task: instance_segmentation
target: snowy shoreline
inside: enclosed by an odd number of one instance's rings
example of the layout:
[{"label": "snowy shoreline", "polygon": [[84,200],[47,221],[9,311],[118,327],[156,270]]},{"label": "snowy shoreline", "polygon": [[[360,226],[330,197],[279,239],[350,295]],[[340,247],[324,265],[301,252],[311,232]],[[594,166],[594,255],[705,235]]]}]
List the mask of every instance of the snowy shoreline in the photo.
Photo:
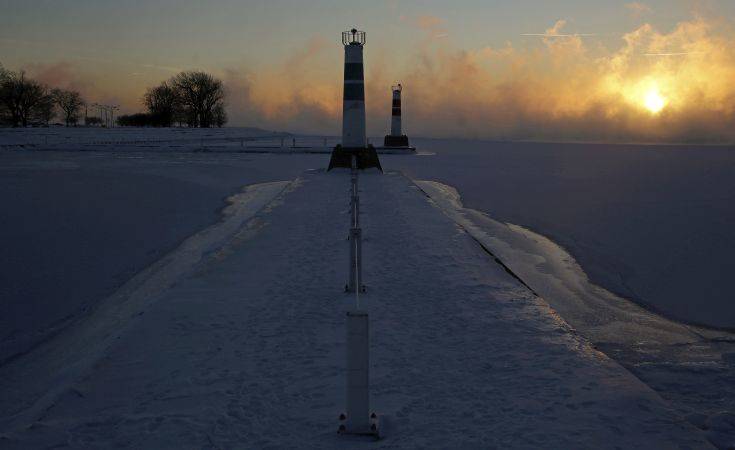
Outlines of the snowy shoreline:
[{"label": "snowy shoreline", "polygon": [[[598,348],[617,361],[666,398],[694,425],[707,430],[724,426],[723,436],[713,436],[714,442],[735,437],[735,387],[731,381],[735,378],[735,334],[728,331],[690,325],[659,315],[634,301],[620,297],[591,282],[582,268],[568,252],[546,237],[517,225],[498,222],[481,212],[463,207],[459,193],[452,187],[438,182],[414,180],[415,184],[446,214],[465,230],[536,294],[543,298],[572,326]],[[676,386],[690,386],[685,392],[678,392]],[[718,403],[710,400],[719,397]]]},{"label": "snowy shoreline", "polygon": [[438,181],[453,186],[460,192],[465,206],[488,214],[497,220],[517,224],[538,232],[559,244],[575,257],[593,282],[627,298],[637,299],[678,320],[722,328],[735,327],[735,304],[732,300],[730,273],[735,270],[735,239],[730,231],[735,215],[732,205],[735,198],[735,152],[727,148],[561,144],[499,143],[441,140],[416,140],[420,150],[434,152],[436,156],[420,158],[395,157],[388,166],[402,170],[414,179]]},{"label": "snowy shoreline", "polygon": [[[183,277],[192,272],[203,260],[220,257],[217,253],[225,243],[242,233],[246,222],[272,203],[274,199],[295,183],[286,181],[257,184],[243,187],[242,192],[228,198],[220,220],[187,238],[173,250],[154,263],[135,275],[109,297],[97,303],[88,314],[75,318],[71,324],[0,367],[4,382],[3,388],[7,394],[0,405],[0,428],[8,432],[20,428],[25,424],[34,422],[47,409],[53,405],[64,391],[102,357],[104,353],[125,331],[136,318],[143,315],[163,293]],[[64,350],[75,349],[73,353]]]}]

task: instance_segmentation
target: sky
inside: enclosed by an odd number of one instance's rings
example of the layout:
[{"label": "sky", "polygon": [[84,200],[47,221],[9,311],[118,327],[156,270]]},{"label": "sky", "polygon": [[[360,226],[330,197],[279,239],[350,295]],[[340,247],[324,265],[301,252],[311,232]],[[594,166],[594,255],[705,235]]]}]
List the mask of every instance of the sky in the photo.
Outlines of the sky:
[{"label": "sky", "polygon": [[473,0],[375,1],[287,0],[249,1],[123,0],[0,0],[0,64],[11,70],[21,70],[52,86],[79,89],[90,102],[118,103],[125,112],[141,112],[144,90],[183,70],[205,70],[223,79],[227,87],[230,125],[336,135],[340,126],[343,53],[339,33],[354,26],[367,32],[365,54],[368,131],[376,137],[387,133],[390,117],[390,85],[400,81],[404,87],[404,127],[409,135],[465,138],[624,141],[735,141],[735,41],[735,0],[651,0],[636,2],[604,0],[514,1]]}]

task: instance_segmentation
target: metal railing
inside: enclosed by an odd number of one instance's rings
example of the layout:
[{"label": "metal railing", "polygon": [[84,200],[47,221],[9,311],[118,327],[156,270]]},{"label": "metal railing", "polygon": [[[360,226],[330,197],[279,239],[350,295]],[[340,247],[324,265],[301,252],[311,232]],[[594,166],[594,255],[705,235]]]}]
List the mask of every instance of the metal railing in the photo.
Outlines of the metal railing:
[{"label": "metal railing", "polygon": [[110,130],[109,134],[100,136],[99,132],[85,132],[88,130],[76,130],[70,133],[26,133],[22,136],[17,136],[9,132],[6,136],[0,135],[0,148],[67,148],[73,146],[96,147],[134,147],[138,146],[151,147],[178,147],[211,148],[218,147],[231,150],[246,149],[257,149],[308,150],[329,151],[342,141],[340,137],[330,136],[291,136],[280,134],[257,136],[212,136],[214,135],[175,137],[145,137],[144,133],[131,135],[125,132],[118,132]]},{"label": "metal railing", "polygon": [[342,42],[344,46],[353,44],[360,45],[366,45],[366,33],[363,31],[359,31],[355,29],[350,30],[342,32]]},{"label": "metal railing", "polygon": [[360,226],[360,221],[358,175],[356,156],[352,155],[350,202],[351,220],[348,240],[350,245],[349,270],[349,279],[345,288],[346,292],[355,293],[355,309],[359,311],[361,309],[360,298],[360,292],[365,292],[362,275],[362,232]]}]

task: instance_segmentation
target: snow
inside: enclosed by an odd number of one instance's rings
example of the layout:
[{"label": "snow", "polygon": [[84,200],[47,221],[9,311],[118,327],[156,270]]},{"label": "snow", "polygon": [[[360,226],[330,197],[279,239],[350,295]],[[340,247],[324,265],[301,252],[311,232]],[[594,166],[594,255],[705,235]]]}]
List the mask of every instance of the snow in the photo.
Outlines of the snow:
[{"label": "snow", "polygon": [[480,211],[499,221],[516,224],[552,240],[572,254],[595,284],[679,321],[735,330],[735,306],[731,287],[735,264],[735,235],[731,232],[735,217],[735,148],[694,145],[671,146],[540,143],[504,143],[473,141],[412,139],[420,151],[434,155],[417,157],[393,157],[385,162],[385,166],[402,170],[415,179],[437,181],[458,189],[467,207]]},{"label": "snow", "polygon": [[735,334],[685,325],[658,315],[591,282],[584,271],[569,253],[547,238],[517,225],[499,222],[478,211],[464,207],[458,192],[452,187],[433,181],[416,181],[417,185],[453,220],[503,263],[536,293],[549,302],[552,308],[582,335],[607,354],[621,363],[672,403],[690,422],[709,432],[711,441],[727,449],[735,440],[735,427],[732,418],[735,414]]},{"label": "snow", "polygon": [[16,151],[0,152],[0,196],[4,211],[0,218],[4,249],[0,254],[0,362],[23,354],[91,311],[99,301],[111,295],[130,278],[174,249],[186,238],[219,220],[226,198],[239,192],[243,185],[294,178],[305,169],[323,166],[323,157],[303,155],[259,155],[186,153],[180,152],[152,153],[140,150],[119,152],[48,152]]},{"label": "snow", "polygon": [[[381,155],[383,167],[403,170],[414,182],[398,174],[361,177],[368,295],[373,316],[375,394],[376,408],[384,413],[386,437],[379,445],[540,447],[583,447],[703,447],[703,437],[723,449],[735,443],[735,336],[730,332],[690,325],[695,322],[732,327],[731,270],[735,153],[729,148],[500,143],[418,140],[419,156]],[[295,443],[313,447],[344,446],[334,433],[343,402],[343,311],[350,300],[338,294],[346,279],[347,177],[306,170],[325,167],[325,155],[299,155],[300,149],[280,148],[281,134],[249,129],[195,130],[78,129],[0,130],[0,193],[6,213],[0,217],[5,247],[0,264],[0,448],[33,448],[61,444],[80,446],[186,447],[281,446]],[[296,136],[305,146],[323,146],[323,138]],[[612,385],[623,397],[608,395]]]},{"label": "snow", "polygon": [[[329,153],[341,140],[337,137],[329,137],[305,135],[296,135],[253,128],[215,128],[209,129],[187,128],[135,128],[121,127],[115,128],[73,127],[32,128],[0,128],[0,150],[15,150],[58,151],[62,150],[73,151],[139,152],[143,149],[149,152],[182,152],[255,153]],[[389,153],[408,153],[403,151],[394,152],[385,150]]]},{"label": "snow", "polygon": [[[114,340],[118,338],[131,318],[143,312],[154,299],[195,266],[208,253],[218,250],[224,241],[231,239],[244,223],[287,187],[288,182],[276,182],[246,187],[244,192],[230,199],[222,221],[188,238],[178,248],[135,276],[112,295],[96,306],[93,312],[72,326],[64,328],[55,338],[44,343],[17,364],[11,362],[3,367],[4,388],[14,387],[5,393],[1,407],[3,419],[0,424],[12,428],[45,410],[68,385],[86,371]],[[34,374],[30,379],[26,374]]]},{"label": "snow", "polygon": [[[347,275],[348,174],[311,171],[292,182],[254,185],[234,200],[221,221],[200,232],[130,282],[85,319],[24,357],[1,366],[0,439],[4,448],[129,446],[134,448],[331,447],[364,447],[365,442],[338,437],[336,429],[344,398],[344,314],[354,299],[341,293]],[[385,436],[375,447],[630,448],[709,448],[704,433],[687,423],[651,389],[580,337],[551,307],[504,270],[477,242],[400,173],[368,174],[360,177],[365,276],[371,321],[372,406],[383,416]]]},{"label": "snow", "polygon": [[417,181],[418,186],[428,195],[454,220],[499,258],[540,296],[547,299],[558,313],[586,335],[593,337],[595,341],[613,342],[630,346],[642,340],[641,334],[645,333],[646,339],[654,339],[666,344],[680,344],[700,340],[687,326],[662,318],[591,283],[584,272],[571,255],[548,239],[517,225],[500,223],[477,211],[463,208],[458,191],[449,186],[429,181]]},{"label": "snow", "polygon": [[237,142],[241,139],[278,139],[289,136],[285,133],[280,133],[254,128],[215,128],[209,129],[187,128],[126,128],[64,127],[50,127],[48,128],[0,128],[0,148],[11,148],[15,147],[45,149],[65,147],[81,149],[88,145],[97,147],[113,145],[119,146],[161,146],[165,145],[169,148],[199,144],[203,141],[222,143],[231,142]]}]

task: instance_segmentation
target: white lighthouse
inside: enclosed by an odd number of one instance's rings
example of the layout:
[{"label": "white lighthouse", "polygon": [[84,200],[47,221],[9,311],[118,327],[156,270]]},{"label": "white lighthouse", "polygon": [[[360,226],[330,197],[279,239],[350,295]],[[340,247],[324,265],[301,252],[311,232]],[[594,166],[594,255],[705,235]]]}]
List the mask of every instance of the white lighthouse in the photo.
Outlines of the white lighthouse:
[{"label": "white lighthouse", "polygon": [[401,97],[403,88],[401,84],[399,83],[392,87],[392,109],[390,134],[384,137],[384,150],[392,150],[403,151],[401,150],[413,151],[414,149],[409,146],[409,142],[407,136],[402,133],[402,124]]},{"label": "white lighthouse", "polygon": [[353,28],[342,33],[342,42],[345,54],[344,73],[342,143],[335,148],[330,161],[329,170],[335,167],[352,168],[352,157],[356,157],[356,168],[361,169],[376,167],[382,170],[375,149],[367,144],[366,131],[365,97],[364,78],[363,52],[366,41],[366,33]]},{"label": "white lighthouse", "polygon": [[342,145],[345,149],[356,148],[363,148],[367,147],[366,132],[365,97],[364,80],[363,50],[366,36],[364,32],[353,29],[343,33],[342,38],[345,52],[344,75],[343,108]]}]

